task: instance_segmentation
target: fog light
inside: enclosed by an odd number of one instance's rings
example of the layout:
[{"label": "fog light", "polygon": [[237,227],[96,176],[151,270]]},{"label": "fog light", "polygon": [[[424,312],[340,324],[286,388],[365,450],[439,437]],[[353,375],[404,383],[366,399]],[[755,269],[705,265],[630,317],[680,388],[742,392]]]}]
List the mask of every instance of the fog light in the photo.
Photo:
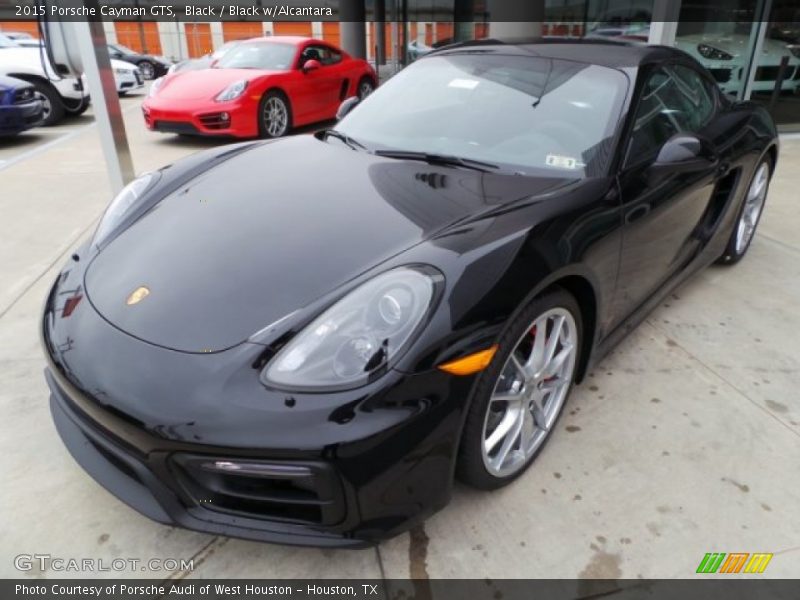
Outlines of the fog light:
[{"label": "fog light", "polygon": [[223,121],[228,121],[230,120],[230,116],[229,113],[225,112],[221,112],[219,118]]}]

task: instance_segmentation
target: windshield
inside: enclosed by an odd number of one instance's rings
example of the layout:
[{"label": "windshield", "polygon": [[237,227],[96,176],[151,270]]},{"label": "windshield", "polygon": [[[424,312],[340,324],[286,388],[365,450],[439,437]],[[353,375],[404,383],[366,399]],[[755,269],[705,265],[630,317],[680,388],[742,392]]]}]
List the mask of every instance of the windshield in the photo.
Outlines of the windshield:
[{"label": "windshield", "polygon": [[271,42],[252,43],[244,43],[230,50],[216,63],[215,68],[246,68],[270,70],[289,70],[296,51],[295,46],[290,44]]},{"label": "windshield", "polygon": [[232,42],[228,42],[224,44],[219,48],[211,54],[211,57],[218,60],[219,59],[236,47],[242,43],[239,41],[234,41]]},{"label": "windshield", "polygon": [[120,45],[111,45],[110,47],[121,53],[121,54],[132,55],[138,54],[138,53],[131,49],[127,47]]},{"label": "windshield", "polygon": [[374,150],[402,150],[461,157],[495,164],[526,174],[544,170],[577,177],[599,176],[607,171],[611,141],[627,86],[627,77],[619,71],[594,65],[534,57],[461,54],[425,58],[406,68],[376,90],[343,119],[336,129]]},{"label": "windshield", "polygon": [[0,48],[6,48],[17,47],[20,45],[10,38],[5,35],[0,33]]}]

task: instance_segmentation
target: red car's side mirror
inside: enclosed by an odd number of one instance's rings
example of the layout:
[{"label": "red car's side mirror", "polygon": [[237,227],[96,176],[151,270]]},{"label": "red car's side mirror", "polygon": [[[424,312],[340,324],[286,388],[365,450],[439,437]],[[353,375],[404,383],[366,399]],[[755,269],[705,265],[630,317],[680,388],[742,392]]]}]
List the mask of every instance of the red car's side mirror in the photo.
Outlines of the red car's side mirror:
[{"label": "red car's side mirror", "polygon": [[318,60],[314,59],[309,59],[303,63],[302,69],[304,73],[319,69],[322,65]]}]

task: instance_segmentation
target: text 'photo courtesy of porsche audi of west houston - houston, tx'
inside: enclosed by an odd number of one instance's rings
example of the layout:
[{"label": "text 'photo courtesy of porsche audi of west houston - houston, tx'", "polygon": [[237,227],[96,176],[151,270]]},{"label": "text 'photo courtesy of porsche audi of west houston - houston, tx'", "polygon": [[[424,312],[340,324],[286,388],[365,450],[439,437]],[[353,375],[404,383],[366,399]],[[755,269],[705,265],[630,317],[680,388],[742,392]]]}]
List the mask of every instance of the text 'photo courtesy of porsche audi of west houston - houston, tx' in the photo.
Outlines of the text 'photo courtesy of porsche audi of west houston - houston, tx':
[{"label": "text 'photo courtesy of porsche audi of west houston - houston, tx'", "polygon": [[81,466],[117,497],[155,520],[201,531],[290,544],[355,547],[397,534],[449,503],[455,477],[479,489],[500,488],[524,473],[547,441],[575,383],[684,279],[714,261],[733,265],[746,254],[761,214],[778,154],[776,130],[765,109],[726,98],[700,63],[679,49],[602,42],[487,41],[458,44],[429,53],[360,101],[347,99],[335,128],[276,140],[251,141],[203,151],[135,180],[113,201],[94,234],[70,258],[50,290],[41,324],[52,412],[60,436]]},{"label": "text 'photo courtesy of porsche audi of west houston - houston, tx'", "polygon": [[247,138],[283,136],[294,127],[333,119],[341,102],[349,97],[364,98],[377,86],[377,75],[367,61],[353,58],[331,44],[313,38],[278,36],[243,41],[209,63],[209,68],[195,69],[185,66],[154,82],[142,107],[146,125],[151,130],[189,135],[231,136]]}]

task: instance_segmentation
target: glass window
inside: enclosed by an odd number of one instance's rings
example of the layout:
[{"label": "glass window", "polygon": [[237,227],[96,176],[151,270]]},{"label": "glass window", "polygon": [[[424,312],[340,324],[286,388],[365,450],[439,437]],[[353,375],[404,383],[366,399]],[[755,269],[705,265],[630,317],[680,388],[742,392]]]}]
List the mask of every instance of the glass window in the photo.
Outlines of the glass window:
[{"label": "glass window", "polygon": [[[351,113],[337,128],[374,149],[394,149],[442,154],[483,161],[524,173],[543,171],[569,177],[591,177],[606,173],[609,147],[619,119],[621,101],[627,89],[628,78],[619,71],[601,66],[539,58],[484,55],[454,55],[425,58],[408,67],[381,86]],[[424,93],[409,93],[409,90],[424,90]]]},{"label": "glass window", "polygon": [[335,64],[341,61],[341,54],[329,46],[321,45],[309,45],[304,50],[300,60],[301,67],[307,60],[317,60],[323,65],[330,65]]},{"label": "glass window", "polygon": [[715,99],[702,77],[691,68],[676,65],[657,69],[651,74],[644,87],[637,111],[628,156],[628,163],[635,163],[653,158],[668,139],[677,133],[698,132],[705,126],[713,115],[715,108]]},{"label": "glass window", "polygon": [[290,44],[275,42],[248,42],[241,44],[224,55],[216,64],[214,68],[232,68],[276,70],[288,70],[291,66],[292,61],[296,51],[296,47]]}]

